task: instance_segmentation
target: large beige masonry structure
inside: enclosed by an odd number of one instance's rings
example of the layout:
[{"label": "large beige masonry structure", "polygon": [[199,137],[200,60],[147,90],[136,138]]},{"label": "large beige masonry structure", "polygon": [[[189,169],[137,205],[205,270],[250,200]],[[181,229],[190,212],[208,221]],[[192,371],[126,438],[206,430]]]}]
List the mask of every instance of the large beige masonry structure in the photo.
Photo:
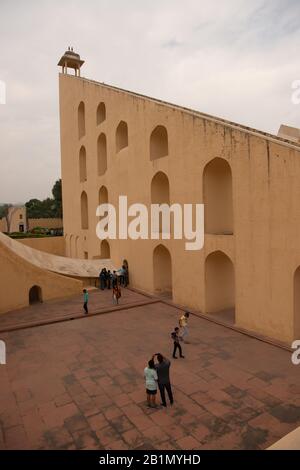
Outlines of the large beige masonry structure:
[{"label": "large beige masonry structure", "polygon": [[[67,256],[79,258],[111,258],[113,265],[120,266],[124,259],[128,260],[131,285],[147,292],[172,296],[174,302],[212,315],[222,315],[231,312],[232,320],[237,326],[289,343],[300,336],[300,149],[299,143],[188,109],[80,77],[76,76],[60,73],[59,78],[64,225]],[[185,240],[114,240],[100,241],[96,235],[96,209],[99,203],[110,202],[117,207],[119,195],[127,195],[129,205],[138,202],[148,206],[152,203],[205,203],[205,247],[198,251],[185,251]]]}]

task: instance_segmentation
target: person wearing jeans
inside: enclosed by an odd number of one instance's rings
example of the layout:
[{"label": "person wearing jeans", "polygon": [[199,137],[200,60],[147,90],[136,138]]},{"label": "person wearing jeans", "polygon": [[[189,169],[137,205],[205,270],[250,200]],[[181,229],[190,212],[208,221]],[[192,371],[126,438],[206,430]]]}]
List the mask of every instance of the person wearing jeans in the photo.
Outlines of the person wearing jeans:
[{"label": "person wearing jeans", "polygon": [[146,383],[146,385],[147,403],[149,407],[156,407],[157,382],[158,376],[157,378],[157,373],[155,369],[154,360],[152,359],[148,362],[148,366],[144,369],[144,375]]},{"label": "person wearing jeans", "polygon": [[162,406],[167,407],[166,401],[165,390],[167,391],[168,396],[171,406],[174,401],[173,397],[172,388],[170,382],[169,370],[171,362],[166,358],[161,355],[163,354],[158,353],[153,356],[153,361],[156,355],[157,360],[157,364],[155,364],[155,368],[157,372],[158,380],[158,385],[160,392],[162,402]]},{"label": "person wearing jeans", "polygon": [[173,356],[174,359],[177,359],[176,353],[178,348],[179,351],[179,354],[181,358],[185,358],[184,357],[182,353],[182,349],[180,344],[179,329],[177,326],[171,334],[171,338],[172,337],[174,343]]}]

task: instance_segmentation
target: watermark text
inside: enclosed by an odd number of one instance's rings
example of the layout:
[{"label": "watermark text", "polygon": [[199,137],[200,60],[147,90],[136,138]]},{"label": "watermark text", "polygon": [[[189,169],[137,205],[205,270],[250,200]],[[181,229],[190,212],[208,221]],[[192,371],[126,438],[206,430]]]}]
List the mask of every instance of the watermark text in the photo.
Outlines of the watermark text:
[{"label": "watermark text", "polygon": [[150,239],[155,240],[167,240],[172,238],[178,240],[185,239],[185,249],[190,251],[201,250],[204,244],[204,205],[202,204],[151,204],[150,211],[146,205],[139,203],[134,203],[128,207],[127,196],[121,195],[119,198],[119,206],[117,209],[110,203],[101,204],[97,207],[96,214],[100,219],[96,228],[96,233],[99,239],[130,239],[135,240],[139,239],[146,240]]}]

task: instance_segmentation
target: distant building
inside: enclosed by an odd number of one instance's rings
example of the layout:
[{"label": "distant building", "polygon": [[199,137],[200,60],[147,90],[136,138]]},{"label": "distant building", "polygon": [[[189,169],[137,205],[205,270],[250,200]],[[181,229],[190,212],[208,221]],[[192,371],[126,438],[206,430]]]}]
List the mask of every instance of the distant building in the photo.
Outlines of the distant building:
[{"label": "distant building", "polygon": [[7,221],[4,216],[0,221],[0,232],[13,233],[19,232],[20,233],[24,233],[32,230],[37,227],[40,227],[45,229],[54,230],[63,228],[63,220],[60,218],[28,218],[27,220],[26,207],[24,206],[13,206],[9,208],[9,212],[8,216],[9,228],[7,225]]},{"label": "distant building", "polygon": [[0,231],[9,233],[20,232],[22,233],[27,231],[27,227],[26,208],[25,206],[13,206],[9,208],[8,215],[8,224],[5,216],[0,221]]}]

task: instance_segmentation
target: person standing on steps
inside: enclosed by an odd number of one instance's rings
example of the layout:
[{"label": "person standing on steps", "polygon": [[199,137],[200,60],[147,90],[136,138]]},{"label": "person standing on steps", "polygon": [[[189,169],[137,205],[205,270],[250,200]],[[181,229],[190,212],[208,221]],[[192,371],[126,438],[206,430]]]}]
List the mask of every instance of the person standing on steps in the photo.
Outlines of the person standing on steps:
[{"label": "person standing on steps", "polygon": [[164,357],[161,353],[158,353],[153,356],[153,362],[155,357],[157,358],[157,364],[155,364],[155,368],[157,372],[158,380],[158,385],[160,392],[162,404],[161,405],[165,407],[167,406],[166,401],[165,390],[166,390],[169,398],[170,404],[173,405],[174,400],[171,386],[170,381],[170,376],[169,371],[171,363],[168,359]]},{"label": "person standing on steps", "polygon": [[188,343],[188,342],[186,339],[189,334],[188,325],[189,312],[185,312],[180,318],[179,321],[179,325],[181,329],[181,333],[180,335],[183,341],[183,342]]},{"label": "person standing on steps", "polygon": [[86,315],[87,313],[88,315],[88,305],[89,295],[86,289],[83,289],[83,300],[84,302],[83,307]]},{"label": "person standing on steps", "polygon": [[177,359],[176,353],[177,349],[179,350],[179,354],[181,358],[185,358],[184,357],[182,353],[182,349],[180,344],[179,329],[177,326],[171,334],[174,344],[173,353],[172,357],[175,359]]}]

